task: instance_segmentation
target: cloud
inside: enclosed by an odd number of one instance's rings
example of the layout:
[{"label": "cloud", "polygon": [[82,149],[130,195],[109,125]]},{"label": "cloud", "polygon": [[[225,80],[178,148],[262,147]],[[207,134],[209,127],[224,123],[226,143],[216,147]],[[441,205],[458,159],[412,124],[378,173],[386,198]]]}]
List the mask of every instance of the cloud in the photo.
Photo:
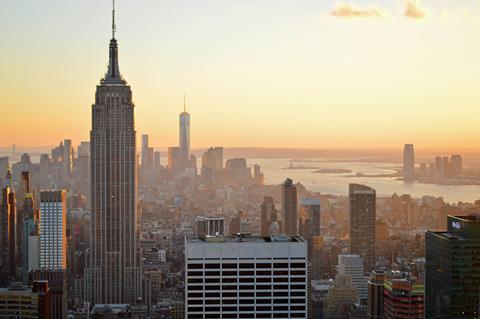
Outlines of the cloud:
[{"label": "cloud", "polygon": [[362,8],[358,7],[352,4],[339,4],[330,12],[330,16],[338,17],[343,18],[379,18],[383,16],[382,10],[376,7],[370,6],[372,7]]},{"label": "cloud", "polygon": [[404,13],[404,16],[409,18],[418,19],[422,19],[426,17],[427,13],[425,9],[420,6],[419,1],[420,0],[406,0],[405,3],[406,5]]}]

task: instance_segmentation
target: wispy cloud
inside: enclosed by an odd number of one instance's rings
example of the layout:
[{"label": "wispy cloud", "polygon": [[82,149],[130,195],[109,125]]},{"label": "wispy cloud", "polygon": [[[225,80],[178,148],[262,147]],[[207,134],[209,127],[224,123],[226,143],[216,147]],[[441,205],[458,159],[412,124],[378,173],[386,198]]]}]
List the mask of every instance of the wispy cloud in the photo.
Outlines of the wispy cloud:
[{"label": "wispy cloud", "polygon": [[381,18],[384,14],[382,10],[378,8],[373,6],[362,8],[352,4],[339,4],[330,12],[330,16],[338,17],[343,18]]},{"label": "wispy cloud", "polygon": [[425,9],[420,6],[419,1],[420,0],[406,0],[405,3],[405,7],[404,16],[409,18],[416,19],[422,19],[426,17],[427,13]]}]

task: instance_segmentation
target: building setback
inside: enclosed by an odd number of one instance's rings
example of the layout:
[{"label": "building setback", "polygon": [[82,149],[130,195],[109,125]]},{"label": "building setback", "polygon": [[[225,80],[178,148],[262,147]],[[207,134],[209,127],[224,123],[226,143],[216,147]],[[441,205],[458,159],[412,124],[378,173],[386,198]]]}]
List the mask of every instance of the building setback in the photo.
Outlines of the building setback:
[{"label": "building setback", "polygon": [[120,73],[119,67],[118,46],[115,36],[114,9],[113,11],[112,36],[109,47],[109,63],[107,72],[96,89],[95,102],[92,107],[92,129],[90,133],[91,157],[91,190],[91,217],[90,250],[87,256],[87,266],[84,271],[85,285],[85,294],[84,299],[92,304],[103,303],[135,303],[142,295],[142,277],[140,253],[137,249],[137,185],[136,136],[134,114],[134,106],[131,89]]}]

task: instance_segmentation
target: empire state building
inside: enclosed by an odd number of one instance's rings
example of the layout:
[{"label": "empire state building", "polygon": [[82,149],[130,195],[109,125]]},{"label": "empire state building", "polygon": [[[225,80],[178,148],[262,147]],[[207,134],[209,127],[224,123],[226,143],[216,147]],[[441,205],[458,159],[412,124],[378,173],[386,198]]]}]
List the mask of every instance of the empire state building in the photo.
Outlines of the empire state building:
[{"label": "empire state building", "polygon": [[134,107],[131,88],[121,75],[119,67],[118,46],[115,36],[115,8],[112,12],[112,36],[109,47],[109,62],[107,72],[96,88],[95,103],[92,107],[92,129],[90,133],[91,157],[91,243],[84,275],[84,300],[92,304],[133,303],[142,296],[142,277],[140,256],[137,248],[136,132],[134,122]]}]

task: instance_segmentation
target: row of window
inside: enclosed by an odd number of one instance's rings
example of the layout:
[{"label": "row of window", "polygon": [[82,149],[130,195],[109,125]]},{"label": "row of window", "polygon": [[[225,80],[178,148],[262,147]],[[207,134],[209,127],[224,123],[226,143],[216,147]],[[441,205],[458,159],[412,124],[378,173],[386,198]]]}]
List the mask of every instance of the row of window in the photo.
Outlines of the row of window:
[{"label": "row of window", "polygon": [[[272,291],[266,291],[246,292],[242,292],[242,291],[238,293],[240,297],[254,297],[252,296],[260,297],[270,297],[272,296]],[[199,291],[197,290],[199,289],[195,289],[188,293],[188,297],[191,298],[203,298],[203,293]],[[305,296],[305,291],[290,291],[290,293],[289,293],[291,297],[301,296]],[[214,292],[216,293],[208,292],[208,290],[205,294],[205,298],[212,297],[220,297],[220,292]],[[229,292],[235,294],[234,296],[236,296],[236,292],[228,291],[230,289],[223,289],[227,292],[222,292],[224,293]],[[277,292],[274,291],[273,294],[275,296],[277,296]],[[231,287],[236,288],[235,286],[228,286],[226,287]],[[283,292],[288,293],[288,291]],[[285,289],[283,290],[287,290],[289,289]],[[235,290],[237,289],[232,289]],[[287,296],[286,294],[284,295]]]},{"label": "row of window", "polygon": [[[241,278],[233,277],[225,277],[221,279],[221,283],[254,283],[252,282],[261,283],[272,283],[272,279],[274,283],[302,282],[306,281],[305,277],[294,277],[290,278],[286,277],[257,277],[259,278],[251,277],[239,277]],[[198,284],[211,283],[220,283],[220,277],[212,278],[206,278],[196,277],[194,278],[189,278],[188,283]]]},{"label": "row of window", "polygon": [[189,263],[187,266],[188,269],[221,269],[219,268],[226,269],[234,269],[238,268],[242,269],[257,268],[269,269],[274,268],[305,268],[305,263],[292,262],[290,263],[248,263],[222,263],[224,264],[216,263],[210,263],[206,264],[200,263]]},{"label": "row of window", "polygon": [[[220,276],[220,274],[223,276],[255,276],[253,275],[260,276],[272,276],[272,271],[268,270],[257,270],[256,272],[252,271],[234,271],[230,270],[219,272],[221,271],[205,271],[199,270],[201,271],[195,270],[197,271],[188,271],[187,274],[190,277],[201,276],[199,277],[208,276]],[[305,276],[305,271],[301,270],[291,270],[290,272],[287,270],[275,270],[273,273],[274,276],[289,276],[287,275],[296,276]]]},{"label": "row of window", "polygon": [[[270,299],[239,299],[241,300],[235,299],[216,299],[189,299],[188,302],[189,305],[211,305],[220,304],[225,305],[248,304],[260,304],[265,306],[273,304],[286,303],[282,301],[289,300],[287,299],[277,299],[283,302],[276,302]],[[306,298],[291,298],[287,303],[291,305],[294,304],[306,304]],[[285,297],[288,297],[288,292],[282,292],[282,294],[286,294]],[[254,296],[249,296],[252,297]]]},{"label": "row of window", "polygon": [[219,318],[225,319],[247,318],[251,319],[252,318],[306,318],[306,313],[294,313],[290,314],[287,312],[276,312],[274,313],[237,313],[239,314],[231,313],[225,313],[221,314],[217,313],[211,314],[188,314],[187,318],[190,319],[221,319]]}]

